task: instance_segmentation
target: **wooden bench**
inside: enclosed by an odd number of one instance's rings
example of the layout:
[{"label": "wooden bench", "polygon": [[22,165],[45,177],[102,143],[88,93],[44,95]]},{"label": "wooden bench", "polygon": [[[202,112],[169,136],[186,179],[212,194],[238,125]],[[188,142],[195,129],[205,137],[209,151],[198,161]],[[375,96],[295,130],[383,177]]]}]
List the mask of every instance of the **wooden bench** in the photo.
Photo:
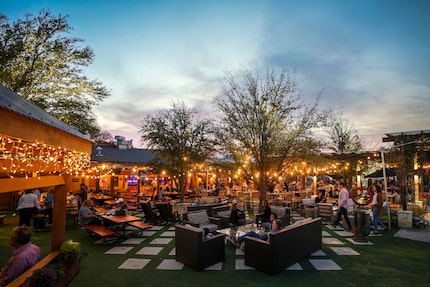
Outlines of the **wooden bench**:
[{"label": "wooden bench", "polygon": [[132,226],[139,229],[140,230],[140,234],[142,234],[143,230],[148,229],[152,227],[152,225],[144,223],[145,222],[139,221],[134,221],[132,222],[128,222],[128,225]]},{"label": "wooden bench", "polygon": [[127,210],[131,212],[132,215],[134,215],[134,213],[137,209],[137,207],[132,205],[128,205],[127,208]]},{"label": "wooden bench", "polygon": [[97,235],[103,239],[103,243],[106,243],[107,241],[107,237],[110,237],[115,236],[115,240],[117,234],[112,230],[106,228],[100,225],[90,224],[91,225],[79,224],[86,229],[88,233],[92,233]]},{"label": "wooden bench", "polygon": [[16,278],[5,287],[19,287],[23,285],[27,278],[31,277],[34,271],[40,269],[41,269],[46,266],[50,263],[58,256],[60,252],[58,251],[53,251],[39,261],[29,269]]}]

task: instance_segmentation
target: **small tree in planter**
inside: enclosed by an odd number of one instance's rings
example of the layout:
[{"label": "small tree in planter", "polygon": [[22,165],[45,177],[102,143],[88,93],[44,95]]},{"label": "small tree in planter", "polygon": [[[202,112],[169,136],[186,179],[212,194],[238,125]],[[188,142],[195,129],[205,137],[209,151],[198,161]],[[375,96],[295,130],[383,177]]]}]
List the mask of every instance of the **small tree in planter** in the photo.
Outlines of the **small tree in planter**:
[{"label": "small tree in planter", "polygon": [[67,265],[71,265],[75,262],[79,261],[87,254],[84,254],[81,250],[81,246],[79,242],[75,242],[72,240],[68,240],[64,242],[63,243],[60,248],[60,253],[57,259]]}]

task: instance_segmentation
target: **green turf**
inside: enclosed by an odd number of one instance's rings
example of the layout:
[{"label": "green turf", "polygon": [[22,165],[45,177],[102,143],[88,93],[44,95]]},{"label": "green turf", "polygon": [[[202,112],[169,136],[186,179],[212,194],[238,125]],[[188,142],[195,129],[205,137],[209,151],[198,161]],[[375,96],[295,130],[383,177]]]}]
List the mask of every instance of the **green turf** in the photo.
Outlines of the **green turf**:
[{"label": "green turf", "polygon": [[[105,255],[104,252],[115,246],[120,246],[120,242],[104,245],[94,244],[95,239],[86,235],[84,230],[67,227],[67,239],[71,239],[81,242],[83,251],[87,252],[88,256],[83,259],[81,272],[70,286],[112,287],[133,286],[343,286],[430,286],[430,244],[402,239],[394,238],[395,230],[378,237],[372,237],[370,240],[374,245],[357,245],[345,244],[361,254],[357,256],[338,256],[324,244],[323,251],[328,255],[319,259],[332,259],[343,269],[339,271],[316,271],[307,260],[300,261],[303,271],[284,271],[274,277],[254,270],[234,270],[235,259],[244,256],[235,256],[233,246],[226,246],[226,260],[223,265],[223,271],[207,271],[197,272],[190,268],[186,267],[179,271],[171,271],[157,270],[156,268],[163,259],[174,259],[174,256],[168,255],[174,246],[174,241],[167,245],[159,255],[155,256],[136,255],[135,253],[143,247],[148,245],[152,238],[147,239],[125,255]],[[6,225],[0,228],[0,265],[3,266],[11,254],[11,250],[8,245],[10,235],[15,218],[7,217]],[[138,258],[151,258],[151,262],[142,270],[121,270],[117,268],[129,257]],[[33,242],[42,247],[43,256],[50,252],[50,231],[34,232]],[[154,235],[154,238],[169,227],[165,227]],[[337,237],[344,242],[345,238]],[[326,230],[334,235],[332,231]]]}]

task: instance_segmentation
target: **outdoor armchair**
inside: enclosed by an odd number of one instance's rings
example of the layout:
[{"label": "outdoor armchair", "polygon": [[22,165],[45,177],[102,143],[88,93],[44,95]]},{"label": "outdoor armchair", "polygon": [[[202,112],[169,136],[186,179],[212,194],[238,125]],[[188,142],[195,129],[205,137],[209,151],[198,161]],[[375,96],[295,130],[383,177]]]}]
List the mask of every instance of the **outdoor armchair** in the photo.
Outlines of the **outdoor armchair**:
[{"label": "outdoor armchair", "polygon": [[189,225],[175,225],[175,242],[176,260],[199,271],[204,269],[217,263],[225,260],[225,236],[226,235],[214,232],[211,237],[208,238],[205,234],[203,229],[194,227]]}]

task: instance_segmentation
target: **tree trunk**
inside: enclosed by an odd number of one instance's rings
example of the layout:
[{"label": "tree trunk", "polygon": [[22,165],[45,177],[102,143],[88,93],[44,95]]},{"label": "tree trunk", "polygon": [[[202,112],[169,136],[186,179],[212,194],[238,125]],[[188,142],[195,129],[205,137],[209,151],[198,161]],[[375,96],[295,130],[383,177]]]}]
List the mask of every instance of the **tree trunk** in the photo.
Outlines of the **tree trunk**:
[{"label": "tree trunk", "polygon": [[406,176],[406,172],[402,169],[399,170],[400,184],[400,202],[402,210],[407,210],[407,189]]}]

